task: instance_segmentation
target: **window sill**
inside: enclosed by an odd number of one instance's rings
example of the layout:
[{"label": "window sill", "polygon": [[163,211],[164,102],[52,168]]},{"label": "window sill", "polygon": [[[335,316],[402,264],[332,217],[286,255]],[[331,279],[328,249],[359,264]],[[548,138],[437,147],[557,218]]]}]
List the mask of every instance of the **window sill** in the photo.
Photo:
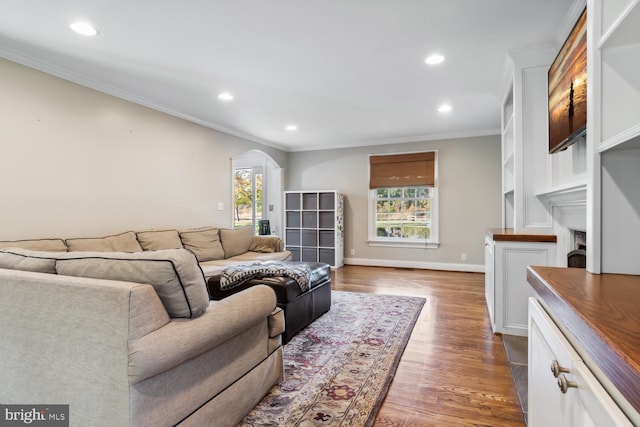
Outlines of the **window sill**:
[{"label": "window sill", "polygon": [[368,245],[374,247],[385,247],[408,248],[418,248],[437,249],[439,246],[439,242],[418,242],[388,241],[368,240]]}]

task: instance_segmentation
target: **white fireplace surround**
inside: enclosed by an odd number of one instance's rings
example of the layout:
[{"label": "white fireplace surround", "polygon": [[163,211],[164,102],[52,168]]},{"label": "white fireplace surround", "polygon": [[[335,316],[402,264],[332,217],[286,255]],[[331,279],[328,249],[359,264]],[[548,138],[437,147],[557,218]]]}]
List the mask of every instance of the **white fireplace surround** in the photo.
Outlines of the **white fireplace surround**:
[{"label": "white fireplace surround", "polygon": [[567,267],[567,253],[574,249],[575,240],[572,234],[573,231],[586,231],[586,200],[587,192],[586,183],[577,183],[554,188],[548,191],[537,193],[536,195],[548,208],[553,220],[553,224],[554,232],[557,236],[557,265],[561,267]]}]

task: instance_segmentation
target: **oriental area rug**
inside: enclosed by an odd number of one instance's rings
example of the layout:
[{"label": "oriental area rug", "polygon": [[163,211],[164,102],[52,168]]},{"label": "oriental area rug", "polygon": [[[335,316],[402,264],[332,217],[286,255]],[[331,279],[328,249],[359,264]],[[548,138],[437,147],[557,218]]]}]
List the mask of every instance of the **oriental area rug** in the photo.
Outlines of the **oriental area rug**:
[{"label": "oriental area rug", "polygon": [[273,426],[371,426],[384,398],[418,317],[426,300],[422,298],[333,291],[331,309],[284,345],[285,380],[273,388],[270,392],[239,424],[244,427]]}]

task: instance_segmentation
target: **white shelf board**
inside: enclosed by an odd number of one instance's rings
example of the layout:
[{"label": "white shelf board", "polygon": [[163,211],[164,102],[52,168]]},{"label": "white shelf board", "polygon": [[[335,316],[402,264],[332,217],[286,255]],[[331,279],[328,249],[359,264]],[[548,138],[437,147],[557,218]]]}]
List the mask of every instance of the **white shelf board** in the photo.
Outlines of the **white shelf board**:
[{"label": "white shelf board", "polygon": [[607,47],[611,47],[618,46],[622,44],[633,44],[632,40],[625,40],[625,37],[632,33],[638,43],[639,35],[638,37],[637,25],[640,24],[639,20],[640,18],[640,0],[632,0],[614,21],[608,29],[603,29],[605,32],[600,39],[598,46],[601,49]]},{"label": "white shelf board", "polygon": [[602,153],[619,146],[639,136],[640,136],[640,123],[616,135],[601,142],[598,147],[598,152]]}]

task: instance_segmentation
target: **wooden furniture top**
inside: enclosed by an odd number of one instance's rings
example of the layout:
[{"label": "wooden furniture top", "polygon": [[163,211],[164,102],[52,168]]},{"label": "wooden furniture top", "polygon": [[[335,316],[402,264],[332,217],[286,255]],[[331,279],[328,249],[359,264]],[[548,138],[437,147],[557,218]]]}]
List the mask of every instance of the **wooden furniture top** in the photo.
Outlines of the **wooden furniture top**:
[{"label": "wooden furniture top", "polygon": [[506,241],[529,242],[557,242],[557,236],[552,234],[548,234],[548,232],[535,229],[521,229],[517,230],[510,228],[491,228],[486,231],[493,241]]},{"label": "wooden furniture top", "polygon": [[550,315],[570,333],[581,348],[580,353],[585,353],[637,412],[640,412],[640,276],[613,274],[591,274],[584,269],[551,267],[530,267],[527,272],[527,278],[545,306],[551,311]]}]

